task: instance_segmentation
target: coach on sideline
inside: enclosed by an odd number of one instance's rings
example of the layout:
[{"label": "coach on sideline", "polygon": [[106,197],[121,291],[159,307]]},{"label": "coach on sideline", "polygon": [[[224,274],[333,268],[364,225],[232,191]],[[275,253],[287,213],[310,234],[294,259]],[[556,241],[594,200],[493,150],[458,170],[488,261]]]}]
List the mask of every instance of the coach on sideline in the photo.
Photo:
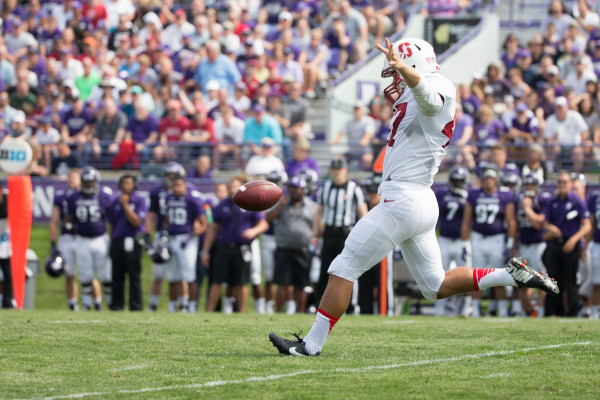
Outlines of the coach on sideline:
[{"label": "coach on sideline", "polygon": [[108,308],[112,310],[124,310],[125,274],[129,274],[129,284],[130,288],[129,301],[129,311],[142,311],[141,270],[142,245],[140,240],[145,230],[143,222],[145,220],[148,209],[146,199],[137,193],[137,180],[135,176],[127,174],[120,177],[118,186],[121,191],[120,197],[115,198],[108,210],[108,218],[112,228],[111,234],[110,253],[113,271],[113,294],[112,301]]},{"label": "coach on sideline", "polygon": [[560,232],[560,236],[555,234],[544,239],[551,239],[543,255],[543,261],[549,275],[555,277],[562,296],[550,296],[546,297],[545,316],[577,316],[578,289],[576,276],[582,249],[580,243],[591,231],[591,225],[589,212],[584,201],[571,192],[572,186],[572,179],[570,173],[563,170],[558,173],[558,187],[557,194],[551,199],[546,211],[546,223],[551,225],[552,231]]}]

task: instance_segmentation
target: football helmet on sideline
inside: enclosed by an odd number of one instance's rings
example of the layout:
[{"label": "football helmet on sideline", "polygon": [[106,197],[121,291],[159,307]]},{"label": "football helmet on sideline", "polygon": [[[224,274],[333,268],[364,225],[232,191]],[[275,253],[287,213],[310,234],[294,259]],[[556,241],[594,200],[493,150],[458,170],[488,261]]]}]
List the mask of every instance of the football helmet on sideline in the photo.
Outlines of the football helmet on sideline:
[{"label": "football helmet on sideline", "polygon": [[169,247],[169,237],[167,233],[161,233],[159,237],[155,246],[148,249],[147,253],[153,262],[157,264],[161,264],[166,263],[170,260],[171,256],[171,251]]},{"label": "football helmet on sideline", "polygon": [[45,269],[48,274],[52,277],[56,278],[61,276],[65,271],[66,262],[60,254],[61,253],[57,253],[47,257],[45,263]]}]

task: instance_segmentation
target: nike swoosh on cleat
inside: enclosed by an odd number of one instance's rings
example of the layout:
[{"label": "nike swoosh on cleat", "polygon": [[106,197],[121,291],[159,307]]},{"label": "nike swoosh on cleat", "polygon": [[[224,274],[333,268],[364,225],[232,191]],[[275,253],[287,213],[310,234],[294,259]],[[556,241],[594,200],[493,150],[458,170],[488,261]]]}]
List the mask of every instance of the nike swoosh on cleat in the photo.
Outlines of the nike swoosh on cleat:
[{"label": "nike swoosh on cleat", "polygon": [[384,199],[384,203],[392,202],[395,200],[392,200]]},{"label": "nike swoosh on cleat", "polygon": [[289,349],[289,353],[292,355],[297,356],[306,356],[303,354],[299,353],[296,351],[296,347],[292,347]]}]

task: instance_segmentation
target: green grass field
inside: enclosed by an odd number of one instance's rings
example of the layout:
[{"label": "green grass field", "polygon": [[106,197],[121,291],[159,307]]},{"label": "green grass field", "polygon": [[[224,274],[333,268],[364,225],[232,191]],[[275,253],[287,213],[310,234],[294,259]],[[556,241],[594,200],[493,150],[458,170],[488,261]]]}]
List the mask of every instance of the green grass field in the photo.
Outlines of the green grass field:
[{"label": "green grass field", "polygon": [[[415,317],[344,316],[334,329],[321,356],[314,358],[296,358],[279,355],[266,338],[271,331],[289,337],[288,332],[308,331],[314,319],[312,315],[257,316],[251,306],[247,315],[196,314],[85,312],[73,313],[66,311],[63,279],[51,279],[44,273],[37,278],[36,311],[0,310],[0,399],[148,399],[460,399],[598,399],[600,395],[600,322],[575,319],[482,318],[478,319]],[[48,251],[47,230],[42,226],[36,226],[32,235],[32,246],[43,261]],[[150,282],[150,267],[145,257],[144,284],[146,295]]]},{"label": "green grass field", "polygon": [[110,399],[186,399],[190,398],[231,399],[457,399],[508,398],[527,399],[597,399],[599,395],[600,330],[596,321],[565,319],[467,319],[420,317],[345,316],[332,333],[322,355],[316,358],[297,358],[279,355],[266,338],[270,331],[281,333],[309,328],[314,317],[309,315],[285,316],[198,314],[193,315],[157,313],[71,313],[64,311],[40,311],[26,312],[6,311],[0,315],[0,398],[39,399],[99,398]]}]

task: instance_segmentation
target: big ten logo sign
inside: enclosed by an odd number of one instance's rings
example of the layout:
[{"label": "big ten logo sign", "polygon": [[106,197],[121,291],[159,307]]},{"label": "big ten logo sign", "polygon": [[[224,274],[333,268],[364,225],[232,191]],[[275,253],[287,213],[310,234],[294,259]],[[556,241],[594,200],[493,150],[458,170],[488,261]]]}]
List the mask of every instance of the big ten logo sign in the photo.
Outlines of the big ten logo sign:
[{"label": "big ten logo sign", "polygon": [[27,152],[24,150],[0,149],[0,160],[12,161],[25,162],[27,159]]}]

